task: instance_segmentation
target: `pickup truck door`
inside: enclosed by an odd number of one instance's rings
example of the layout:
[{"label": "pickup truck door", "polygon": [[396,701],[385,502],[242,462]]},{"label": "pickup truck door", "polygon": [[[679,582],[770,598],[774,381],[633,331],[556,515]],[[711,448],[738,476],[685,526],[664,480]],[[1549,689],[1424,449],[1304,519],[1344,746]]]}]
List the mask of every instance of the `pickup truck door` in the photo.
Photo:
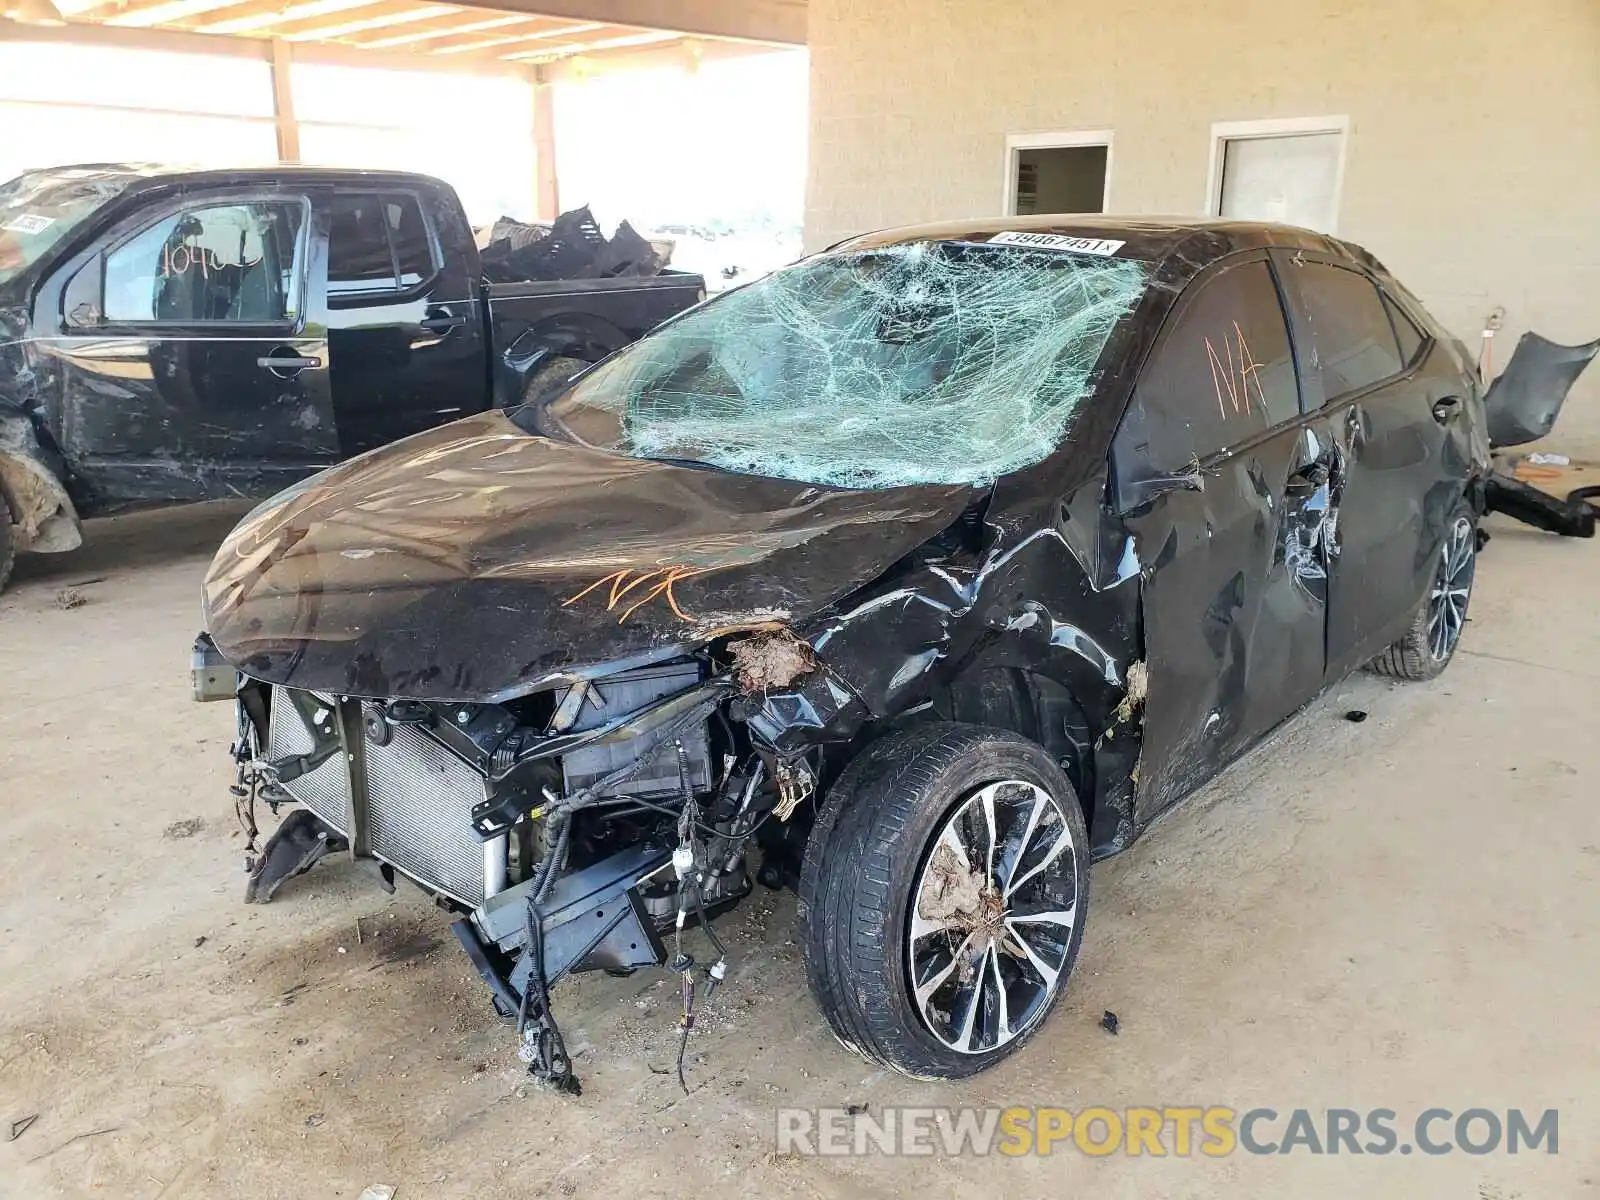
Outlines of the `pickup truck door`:
[{"label": "pickup truck door", "polygon": [[489,403],[489,369],[476,250],[469,227],[454,198],[420,188],[330,189],[315,198],[328,219],[328,253],[326,308],[333,398],[344,453],[358,453],[484,409]]},{"label": "pickup truck door", "polygon": [[184,192],[121,222],[64,270],[57,337],[46,339],[40,350],[56,360],[58,385],[51,399],[53,433],[96,510],[138,503],[270,494],[341,457],[328,383],[326,338],[304,316],[307,285],[318,249],[308,197],[289,190]]}]

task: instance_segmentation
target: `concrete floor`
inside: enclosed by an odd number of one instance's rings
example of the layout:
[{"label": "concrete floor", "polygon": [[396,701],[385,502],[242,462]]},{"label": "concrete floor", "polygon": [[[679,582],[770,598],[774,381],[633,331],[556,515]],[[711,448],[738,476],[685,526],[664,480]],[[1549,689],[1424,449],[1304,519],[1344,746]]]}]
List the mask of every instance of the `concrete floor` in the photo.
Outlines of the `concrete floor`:
[{"label": "concrete floor", "polygon": [[[528,1090],[441,915],[406,888],[390,899],[348,864],[323,864],[265,908],[242,907],[242,852],[227,797],[230,709],[188,700],[186,662],[206,556],[239,510],[209,507],[102,522],[76,556],[24,561],[0,610],[0,1064],[0,1128],[33,1113],[38,1121],[0,1149],[0,1196],[354,1197],[369,1183],[395,1184],[400,1198],[632,1195],[1039,1195],[1533,1198],[1600,1195],[1600,958],[1593,929],[1600,893],[1600,841],[1593,780],[1600,757],[1600,548],[1494,522],[1462,654],[1431,686],[1351,678],[1096,875],[1089,936],[1069,993],[1024,1055],[965,1085],[920,1084],[872,1070],[834,1044],[810,1002],[792,935],[793,899],[764,893],[724,920],[737,962],[692,1052],[689,1099],[669,1076],[676,999],[655,973],[563,985],[558,996],[586,1089],[577,1101]],[[774,1155],[774,1108],[778,1105],[1196,1105],[1395,1108],[1404,1122],[1428,1106],[1560,1109],[1560,1153],[1388,1157],[1044,1158],[803,1159]],[[1098,1028],[1105,1009],[1122,1018],[1116,1038]],[[57,604],[69,585],[88,603]]]}]

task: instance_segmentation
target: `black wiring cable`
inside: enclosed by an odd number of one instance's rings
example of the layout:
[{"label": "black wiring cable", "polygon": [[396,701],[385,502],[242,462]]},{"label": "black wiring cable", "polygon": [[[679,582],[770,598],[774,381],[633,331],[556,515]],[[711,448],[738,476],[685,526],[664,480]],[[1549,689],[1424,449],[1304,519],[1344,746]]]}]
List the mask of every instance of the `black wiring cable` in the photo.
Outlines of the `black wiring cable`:
[{"label": "black wiring cable", "polygon": [[698,880],[691,886],[691,895],[694,902],[695,913],[700,925],[716,951],[719,959],[725,960],[727,956],[727,951],[725,946],[714,930],[706,915],[701,886]]},{"label": "black wiring cable", "polygon": [[[676,1066],[679,1083],[685,1095],[689,1094],[685,1073],[685,1064],[687,1047],[694,1023],[695,986],[692,974],[692,959],[686,959],[681,950],[681,925],[678,931],[678,953],[674,961],[675,969],[681,969],[682,1014],[680,1020],[680,1035]],[[694,883],[685,882],[680,886],[688,892],[699,924],[717,953],[718,965],[713,972],[706,993],[706,1000],[710,999],[720,975],[721,966],[727,958],[727,949],[715,931],[706,913],[701,886],[697,877]]]},{"label": "black wiring cable", "polygon": [[[654,803],[633,796],[630,801],[643,807],[669,816],[680,817],[682,811],[668,806]],[[723,832],[697,819],[692,823],[701,831],[709,836],[718,837],[724,836]]]},{"label": "black wiring cable", "polygon": [[[525,934],[528,944],[528,954],[535,954],[535,944],[539,934],[539,922],[536,918],[536,905],[531,896],[524,913]],[[528,981],[524,984],[520,998],[516,1029],[520,1038],[524,1035],[528,1014],[529,1000],[533,990],[532,975],[533,962],[530,958],[530,972]]]},{"label": "black wiring cable", "polygon": [[537,1057],[548,1076],[553,1057],[562,1064],[556,1080],[558,1087],[576,1094],[579,1086],[571,1071],[563,1037],[553,1013],[545,970],[542,921],[537,905],[549,891],[564,863],[570,843],[571,815],[563,813],[560,826],[550,852],[536,869],[525,910],[525,931],[528,944],[529,972],[520,998],[517,1027],[519,1038],[524,1037],[528,1019],[530,999],[537,987],[539,996],[541,1029]]},{"label": "black wiring cable", "polygon": [[676,1064],[678,1081],[685,1095],[689,1094],[685,1076],[685,1060],[688,1041],[693,1028],[694,1018],[694,981],[690,970],[684,970],[680,987],[682,999],[682,1015],[680,1019],[680,1038]]}]

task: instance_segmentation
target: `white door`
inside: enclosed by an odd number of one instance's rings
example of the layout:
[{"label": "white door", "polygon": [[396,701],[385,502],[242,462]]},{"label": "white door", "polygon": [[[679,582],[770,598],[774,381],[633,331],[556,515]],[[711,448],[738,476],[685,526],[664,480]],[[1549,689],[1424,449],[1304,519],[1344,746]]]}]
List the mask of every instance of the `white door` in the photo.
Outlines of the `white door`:
[{"label": "white door", "polygon": [[1342,132],[1315,132],[1289,135],[1228,137],[1223,141],[1218,214],[1224,217],[1287,223],[1331,234],[1336,228]]}]

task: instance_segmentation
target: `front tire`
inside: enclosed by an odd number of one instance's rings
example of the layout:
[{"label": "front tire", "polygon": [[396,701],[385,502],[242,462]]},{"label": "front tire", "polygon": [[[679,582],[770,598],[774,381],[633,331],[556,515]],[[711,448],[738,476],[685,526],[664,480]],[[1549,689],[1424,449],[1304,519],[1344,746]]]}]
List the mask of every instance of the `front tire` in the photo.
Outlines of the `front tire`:
[{"label": "front tire", "polygon": [[1470,514],[1461,510],[1451,520],[1440,548],[1432,581],[1406,633],[1368,664],[1369,671],[1405,680],[1422,681],[1438,677],[1453,656],[1463,631],[1475,573],[1477,540],[1476,523]]},{"label": "front tire", "polygon": [[1071,783],[1041,747],[1015,734],[985,727],[938,722],[891,734],[868,747],[840,776],[820,813],[805,855],[801,883],[801,940],[813,995],[840,1041],[866,1058],[915,1077],[949,1079],[971,1076],[1012,1054],[1037,1030],[1063,991],[1080,948],[1088,904],[1088,844],[1081,807]]}]

